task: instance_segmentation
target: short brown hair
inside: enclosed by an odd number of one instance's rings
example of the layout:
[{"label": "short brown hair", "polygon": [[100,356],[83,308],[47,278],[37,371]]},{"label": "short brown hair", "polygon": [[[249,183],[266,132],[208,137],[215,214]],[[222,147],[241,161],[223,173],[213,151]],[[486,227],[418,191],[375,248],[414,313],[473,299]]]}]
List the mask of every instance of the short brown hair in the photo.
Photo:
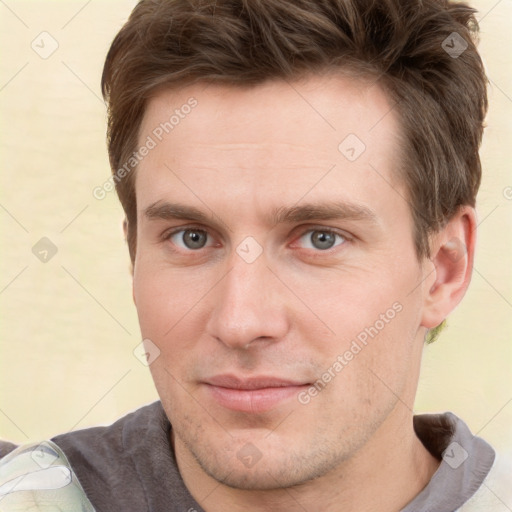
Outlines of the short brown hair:
[{"label": "short brown hair", "polygon": [[[115,38],[107,55],[102,78],[102,92],[108,104],[108,148],[111,167],[114,175],[132,155],[138,145],[138,134],[148,99],[163,86],[175,88],[200,81],[251,87],[271,79],[294,80],[306,74],[341,69],[371,77],[383,87],[399,115],[404,135],[402,177],[406,185],[415,227],[414,238],[418,257],[429,256],[429,236],[440,229],[464,204],[474,206],[481,178],[479,151],[487,105],[487,81],[481,59],[476,50],[478,30],[474,9],[463,3],[452,3],[446,0],[218,0],[211,2],[196,0],[141,0]],[[134,263],[137,231],[134,170],[116,181],[116,189],[126,215],[130,256]]]}]

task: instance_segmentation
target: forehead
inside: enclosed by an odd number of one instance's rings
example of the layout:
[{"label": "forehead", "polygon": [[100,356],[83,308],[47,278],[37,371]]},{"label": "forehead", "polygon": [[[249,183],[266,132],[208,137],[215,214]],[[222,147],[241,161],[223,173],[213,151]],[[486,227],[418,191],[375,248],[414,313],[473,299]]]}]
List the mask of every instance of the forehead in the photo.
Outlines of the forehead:
[{"label": "forehead", "polygon": [[157,200],[156,195],[172,194],[178,184],[183,189],[183,181],[204,187],[210,195],[215,191],[224,196],[229,191],[232,198],[245,193],[253,196],[278,191],[282,200],[298,201],[298,194],[321,192],[335,185],[351,194],[363,187],[369,196],[378,194],[385,181],[399,187],[396,170],[400,164],[399,136],[400,128],[397,116],[380,86],[341,76],[314,76],[297,82],[271,81],[252,87],[240,87],[201,83],[175,90],[162,90],[149,100],[140,131],[139,143],[152,139],[156,145],[139,164],[136,177],[138,199]]},{"label": "forehead", "polygon": [[[334,147],[347,134],[354,133],[371,146],[379,139],[391,141],[399,128],[395,113],[384,91],[378,83],[333,73],[325,76],[314,75],[295,82],[279,80],[268,81],[254,86],[242,86],[198,83],[191,86],[175,89],[162,88],[148,101],[140,133],[148,133],[159,127],[155,123],[164,123],[171,121],[172,129],[167,135],[178,141],[184,125],[193,125],[194,139],[187,142],[194,143],[204,140],[208,142],[242,142],[281,141],[290,143],[299,142],[332,140]],[[223,127],[224,130],[211,131],[211,127]],[[192,99],[196,106],[189,108]]]}]

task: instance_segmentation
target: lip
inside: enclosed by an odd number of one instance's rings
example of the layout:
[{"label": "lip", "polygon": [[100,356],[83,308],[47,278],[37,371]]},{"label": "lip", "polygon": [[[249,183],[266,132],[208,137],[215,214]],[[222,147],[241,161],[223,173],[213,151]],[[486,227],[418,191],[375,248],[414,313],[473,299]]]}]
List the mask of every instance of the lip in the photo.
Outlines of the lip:
[{"label": "lip", "polygon": [[293,380],[287,380],[270,376],[262,376],[246,378],[242,378],[231,375],[220,375],[204,380],[203,384],[206,391],[212,399],[225,408],[235,411],[255,414],[269,411],[289,399],[295,396],[304,388],[311,384]]}]

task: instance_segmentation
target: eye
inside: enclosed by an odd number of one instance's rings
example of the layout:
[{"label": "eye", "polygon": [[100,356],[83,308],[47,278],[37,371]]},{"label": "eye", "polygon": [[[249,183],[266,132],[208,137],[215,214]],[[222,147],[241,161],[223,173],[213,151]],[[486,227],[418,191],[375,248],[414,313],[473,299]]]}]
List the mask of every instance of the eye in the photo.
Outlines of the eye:
[{"label": "eye", "polygon": [[339,234],[333,231],[323,229],[325,230],[310,230],[303,234],[299,239],[300,243],[303,248],[321,250],[327,250],[340,245],[345,242],[345,238]]},{"label": "eye", "polygon": [[207,244],[208,240],[208,234],[205,230],[189,228],[191,229],[183,229],[170,234],[168,237],[174,244],[183,249],[196,250],[204,248]]}]

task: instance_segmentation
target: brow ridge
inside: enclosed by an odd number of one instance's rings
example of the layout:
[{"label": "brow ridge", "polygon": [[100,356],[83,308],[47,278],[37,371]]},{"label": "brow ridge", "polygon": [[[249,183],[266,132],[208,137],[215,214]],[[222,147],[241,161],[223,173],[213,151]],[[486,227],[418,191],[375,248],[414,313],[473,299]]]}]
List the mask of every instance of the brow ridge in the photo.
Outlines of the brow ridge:
[{"label": "brow ridge", "polygon": [[[278,207],[270,211],[267,219],[271,225],[300,223],[301,222],[319,220],[344,220],[363,221],[371,223],[377,223],[377,215],[369,208],[360,204],[341,202],[330,202],[326,203],[308,203],[300,205]],[[214,216],[205,213],[196,207],[175,203],[157,201],[146,208],[142,214],[149,220],[187,220],[202,223],[209,223],[214,222]]]}]

